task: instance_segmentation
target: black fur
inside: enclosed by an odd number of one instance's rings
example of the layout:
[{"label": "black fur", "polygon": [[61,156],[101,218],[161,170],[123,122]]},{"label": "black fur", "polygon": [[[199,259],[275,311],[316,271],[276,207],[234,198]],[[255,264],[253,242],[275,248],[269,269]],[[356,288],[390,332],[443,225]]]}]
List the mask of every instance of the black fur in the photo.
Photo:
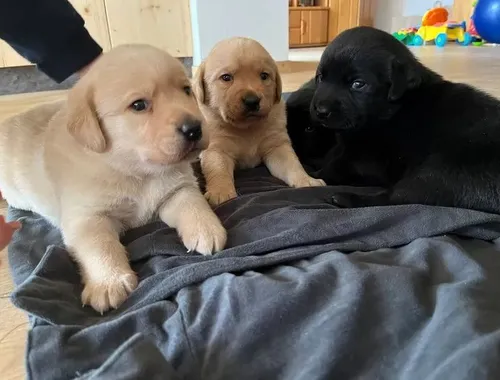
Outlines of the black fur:
[{"label": "black fur", "polygon": [[[474,209],[489,212],[500,213],[500,101],[468,85],[449,82],[420,63],[406,47],[389,34],[370,27],[357,27],[341,33],[326,49],[320,61],[316,79],[307,83],[287,100],[289,134],[301,161],[320,170],[315,175],[331,185],[380,186],[388,190],[377,196],[370,197],[347,194],[335,194],[333,202],[350,207],[414,203]],[[323,115],[331,114],[328,118],[319,119],[316,115],[318,108]]]}]

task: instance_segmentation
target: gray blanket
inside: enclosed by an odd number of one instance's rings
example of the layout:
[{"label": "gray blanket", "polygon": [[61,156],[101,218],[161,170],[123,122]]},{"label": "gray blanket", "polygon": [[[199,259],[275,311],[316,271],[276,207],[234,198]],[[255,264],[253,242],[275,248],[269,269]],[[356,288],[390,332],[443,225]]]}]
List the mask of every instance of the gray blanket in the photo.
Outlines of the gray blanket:
[{"label": "gray blanket", "polygon": [[11,217],[23,217],[23,227],[10,246],[9,259],[17,287],[12,296],[13,304],[29,313],[31,322],[26,355],[28,378],[36,380],[63,379],[163,379],[313,380],[320,379],[469,380],[500,379],[500,246],[496,240],[500,235],[500,217],[473,211],[415,205],[358,209],[338,209],[329,203],[333,188],[289,189],[260,168],[239,174],[237,181],[240,197],[221,206],[216,210],[230,234],[227,249],[211,258],[187,253],[173,230],[158,222],[127,232],[123,239],[141,281],[138,288],[118,310],[101,315],[80,303],[81,284],[76,266],[62,247],[59,233],[39,216],[11,209]]}]

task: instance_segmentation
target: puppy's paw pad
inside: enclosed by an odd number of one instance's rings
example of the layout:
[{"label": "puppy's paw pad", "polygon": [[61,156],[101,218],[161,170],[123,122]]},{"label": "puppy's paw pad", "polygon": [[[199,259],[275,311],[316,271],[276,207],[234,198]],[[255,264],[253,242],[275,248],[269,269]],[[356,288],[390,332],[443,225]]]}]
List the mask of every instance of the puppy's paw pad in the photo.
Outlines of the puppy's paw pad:
[{"label": "puppy's paw pad", "polygon": [[209,203],[213,206],[217,206],[223,203],[232,199],[236,198],[237,196],[236,192],[232,191],[214,190],[209,190],[205,193],[205,197]]},{"label": "puppy's paw pad", "polygon": [[326,184],[322,179],[318,179],[308,176],[304,176],[292,182],[291,186],[294,187],[298,188],[303,187],[319,187],[326,186]]},{"label": "puppy's paw pad", "polygon": [[90,278],[86,280],[82,296],[82,303],[85,305],[89,305],[101,314],[112,308],[116,309],[123,303],[131,292],[137,287],[138,281],[136,274],[131,271],[123,271],[119,273],[115,271],[111,271],[108,277],[102,276],[98,279],[94,279]]},{"label": "puppy's paw pad", "polygon": [[227,240],[227,232],[218,219],[215,215],[209,218],[205,218],[201,215],[199,221],[195,223],[195,225],[188,226],[187,231],[180,232],[182,240],[188,251],[195,251],[203,255],[210,255],[223,249]]}]

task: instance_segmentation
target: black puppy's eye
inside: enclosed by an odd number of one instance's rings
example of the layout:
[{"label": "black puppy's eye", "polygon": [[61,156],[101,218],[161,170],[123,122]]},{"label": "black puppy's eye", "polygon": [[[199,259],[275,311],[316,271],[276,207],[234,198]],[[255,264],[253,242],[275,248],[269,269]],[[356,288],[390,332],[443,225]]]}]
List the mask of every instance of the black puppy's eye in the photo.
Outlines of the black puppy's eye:
[{"label": "black puppy's eye", "polygon": [[351,87],[353,89],[357,90],[361,89],[366,86],[366,83],[364,81],[360,80],[356,80],[352,82]]},{"label": "black puppy's eye", "polygon": [[138,99],[131,103],[129,107],[134,111],[138,112],[142,112],[148,110],[150,106],[150,104],[147,100],[143,99]]},{"label": "black puppy's eye", "polygon": [[190,86],[185,86],[184,88],[183,86],[183,91],[189,96],[191,96],[192,92],[192,90]]},{"label": "black puppy's eye", "polygon": [[266,72],[262,72],[260,75],[261,80],[265,81],[265,80],[269,79],[270,75],[270,74]]},{"label": "black puppy's eye", "polygon": [[316,77],[316,82],[318,83],[322,82],[323,76],[322,78],[322,74],[317,74]]},{"label": "black puppy's eye", "polygon": [[222,74],[220,78],[222,81],[229,82],[233,79],[232,75],[228,74]]},{"label": "black puppy's eye", "polygon": [[310,133],[315,131],[315,127],[311,125],[308,125],[307,127],[306,125],[305,132]]}]

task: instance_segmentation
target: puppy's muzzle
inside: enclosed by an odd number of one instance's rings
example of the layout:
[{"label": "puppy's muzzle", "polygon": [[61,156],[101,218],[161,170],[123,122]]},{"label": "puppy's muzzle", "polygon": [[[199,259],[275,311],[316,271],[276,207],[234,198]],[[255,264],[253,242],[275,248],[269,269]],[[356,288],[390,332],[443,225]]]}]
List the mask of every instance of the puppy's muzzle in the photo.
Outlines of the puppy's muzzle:
[{"label": "puppy's muzzle", "polygon": [[241,100],[244,106],[245,111],[249,113],[258,112],[260,109],[260,104],[261,98],[256,95],[257,94],[251,93],[249,93],[244,96],[243,96]]},{"label": "puppy's muzzle", "polygon": [[178,130],[188,142],[196,142],[200,140],[202,136],[202,132],[201,121],[194,119],[186,119],[183,123]]},{"label": "puppy's muzzle", "polygon": [[329,107],[325,105],[321,104],[317,105],[315,105],[314,110],[317,118],[322,121],[325,121],[329,119],[332,113]]}]

